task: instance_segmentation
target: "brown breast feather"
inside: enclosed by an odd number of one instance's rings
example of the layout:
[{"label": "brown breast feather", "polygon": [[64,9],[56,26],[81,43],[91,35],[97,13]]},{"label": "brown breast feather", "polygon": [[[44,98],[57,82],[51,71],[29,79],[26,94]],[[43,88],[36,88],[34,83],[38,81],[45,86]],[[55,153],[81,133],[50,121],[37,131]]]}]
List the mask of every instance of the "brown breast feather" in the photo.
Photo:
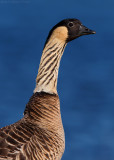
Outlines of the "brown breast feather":
[{"label": "brown breast feather", "polygon": [[19,121],[9,126],[3,127],[5,128],[0,129],[0,160],[47,160],[60,160],[64,151],[64,133],[61,119],[60,110],[59,98],[58,95],[47,94],[47,93],[42,92],[40,93],[35,93],[30,99],[27,105],[24,113],[24,117]]}]

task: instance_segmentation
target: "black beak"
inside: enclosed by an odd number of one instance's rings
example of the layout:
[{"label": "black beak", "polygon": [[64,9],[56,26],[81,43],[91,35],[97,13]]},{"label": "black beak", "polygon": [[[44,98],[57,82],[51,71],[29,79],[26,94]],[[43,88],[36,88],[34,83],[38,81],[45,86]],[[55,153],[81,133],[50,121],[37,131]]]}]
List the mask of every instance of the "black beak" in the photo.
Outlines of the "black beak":
[{"label": "black beak", "polygon": [[96,32],[90,29],[89,29],[86,27],[82,25],[80,25],[79,32],[80,35],[86,35],[91,34],[95,34]]}]

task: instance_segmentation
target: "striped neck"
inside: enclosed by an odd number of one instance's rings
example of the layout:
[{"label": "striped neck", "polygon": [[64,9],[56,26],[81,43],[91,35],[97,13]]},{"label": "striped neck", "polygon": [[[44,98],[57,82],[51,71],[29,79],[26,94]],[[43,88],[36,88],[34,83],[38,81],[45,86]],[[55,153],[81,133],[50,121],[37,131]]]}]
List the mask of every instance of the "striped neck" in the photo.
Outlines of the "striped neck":
[{"label": "striped neck", "polygon": [[34,91],[34,93],[43,91],[44,92],[53,94],[57,94],[57,85],[58,71],[60,63],[61,58],[64,51],[64,49],[66,45],[65,41],[60,40],[55,37],[52,37],[47,43],[44,48],[41,59],[38,74],[36,80],[36,87]]}]

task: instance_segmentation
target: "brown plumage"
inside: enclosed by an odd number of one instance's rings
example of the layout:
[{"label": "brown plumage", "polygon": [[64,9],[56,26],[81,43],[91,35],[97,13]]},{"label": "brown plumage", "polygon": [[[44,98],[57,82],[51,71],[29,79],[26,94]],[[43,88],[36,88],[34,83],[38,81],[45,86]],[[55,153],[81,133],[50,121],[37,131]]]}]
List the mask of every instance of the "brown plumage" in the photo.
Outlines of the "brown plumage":
[{"label": "brown plumage", "polygon": [[7,159],[32,160],[37,158],[38,160],[47,159],[60,159],[64,150],[64,135],[63,128],[62,126],[60,113],[59,98],[57,95],[48,94],[43,92],[39,93],[35,93],[30,99],[27,105],[26,104],[25,115],[20,121],[9,126],[5,127],[0,130],[0,159]]},{"label": "brown plumage", "polygon": [[95,33],[94,31],[90,30],[82,25],[80,21],[76,19],[66,19],[57,24],[50,32],[45,44],[42,55],[38,75],[36,81],[36,87],[33,94],[25,108],[24,117],[19,121],[13,124],[0,129],[0,160],[60,160],[64,151],[65,145],[64,131],[61,118],[59,98],[57,92],[57,85],[58,71],[61,58],[65,47],[68,42],[82,35]]}]

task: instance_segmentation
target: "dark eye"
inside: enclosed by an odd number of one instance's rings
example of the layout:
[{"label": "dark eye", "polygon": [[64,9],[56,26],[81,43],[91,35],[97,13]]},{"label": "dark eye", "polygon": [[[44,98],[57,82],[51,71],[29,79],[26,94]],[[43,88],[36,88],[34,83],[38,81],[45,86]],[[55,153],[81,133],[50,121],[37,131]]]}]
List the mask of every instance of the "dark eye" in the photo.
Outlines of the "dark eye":
[{"label": "dark eye", "polygon": [[71,22],[67,25],[69,25],[69,27],[73,27],[74,26],[73,22]]}]

